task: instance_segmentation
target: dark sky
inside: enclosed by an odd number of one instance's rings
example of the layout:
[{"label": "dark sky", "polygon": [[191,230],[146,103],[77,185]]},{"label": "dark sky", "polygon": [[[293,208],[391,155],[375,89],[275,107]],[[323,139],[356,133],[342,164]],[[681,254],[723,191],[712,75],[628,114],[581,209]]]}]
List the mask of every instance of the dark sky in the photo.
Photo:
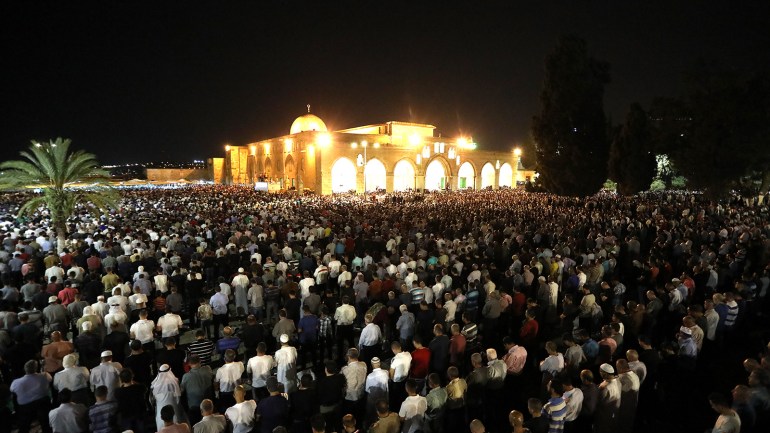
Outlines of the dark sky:
[{"label": "dark sky", "polygon": [[631,101],[648,105],[653,97],[680,92],[682,71],[700,55],[742,68],[766,66],[770,55],[770,2],[644,1],[615,0],[589,1],[343,2],[252,1],[158,2],[39,2],[5,0],[0,6],[0,159],[14,158],[31,138],[70,137],[76,147],[95,152],[103,163],[201,159],[222,154],[224,143],[241,144],[287,133],[294,118],[304,113],[306,103],[334,129],[392,120],[432,123],[445,135],[472,134],[482,148],[509,149],[528,140],[531,118],[538,110],[544,58],[562,33],[585,37],[593,56],[611,63],[612,83],[607,87],[605,105],[614,122],[621,122]]}]

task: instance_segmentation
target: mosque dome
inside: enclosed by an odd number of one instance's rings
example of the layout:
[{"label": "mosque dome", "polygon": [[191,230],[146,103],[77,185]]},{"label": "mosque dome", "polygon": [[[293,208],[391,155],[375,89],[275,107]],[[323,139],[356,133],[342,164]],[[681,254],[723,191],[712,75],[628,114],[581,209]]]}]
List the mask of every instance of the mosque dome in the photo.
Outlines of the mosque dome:
[{"label": "mosque dome", "polygon": [[312,114],[308,113],[297,118],[291,125],[290,134],[296,134],[302,132],[312,131],[321,132],[327,132],[327,128],[324,122],[318,117]]}]

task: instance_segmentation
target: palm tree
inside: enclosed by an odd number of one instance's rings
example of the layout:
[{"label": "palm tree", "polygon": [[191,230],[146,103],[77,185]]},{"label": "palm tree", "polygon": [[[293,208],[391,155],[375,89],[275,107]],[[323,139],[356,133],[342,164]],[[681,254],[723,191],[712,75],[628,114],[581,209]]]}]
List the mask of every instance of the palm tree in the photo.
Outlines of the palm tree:
[{"label": "palm tree", "polygon": [[[83,151],[69,152],[70,140],[59,138],[42,144],[33,140],[29,150],[19,153],[25,159],[0,162],[0,188],[21,188],[34,185],[42,189],[42,194],[37,194],[30,199],[19,209],[18,216],[32,214],[46,207],[57,236],[57,248],[60,254],[65,246],[67,231],[67,219],[74,214],[77,207],[84,207],[99,215],[104,210],[117,207],[119,196],[116,190],[109,185],[109,173],[101,168],[94,155]],[[84,187],[73,187],[77,183],[89,183]]]}]

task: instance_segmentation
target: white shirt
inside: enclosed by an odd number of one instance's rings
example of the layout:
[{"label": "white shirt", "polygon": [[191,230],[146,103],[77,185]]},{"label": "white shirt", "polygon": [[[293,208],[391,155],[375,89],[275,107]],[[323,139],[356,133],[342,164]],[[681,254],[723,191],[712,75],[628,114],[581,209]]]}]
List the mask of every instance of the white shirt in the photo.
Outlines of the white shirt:
[{"label": "white shirt", "polygon": [[222,392],[233,392],[244,371],[244,367],[243,363],[239,361],[240,362],[233,362],[225,364],[217,370],[215,381],[219,383],[219,390]]},{"label": "white shirt", "polygon": [[566,406],[565,421],[574,421],[579,415],[581,411],[584,398],[583,391],[579,388],[574,388],[570,391],[566,391],[563,396]]},{"label": "white shirt", "polygon": [[252,386],[256,388],[266,387],[266,380],[270,375],[271,369],[277,364],[271,355],[266,355],[260,356],[258,355],[249,359],[247,366],[247,372],[252,375]]},{"label": "white shirt", "polygon": [[154,333],[155,325],[153,321],[149,320],[140,320],[132,324],[130,328],[130,333],[134,339],[139,340],[143,344],[151,342],[154,340]]},{"label": "white shirt", "polygon": [[445,302],[444,307],[447,310],[446,319],[447,322],[454,321],[456,316],[457,304],[452,300],[450,300]]},{"label": "white shirt", "polygon": [[388,384],[389,376],[388,372],[380,368],[376,368],[367,376],[365,384],[365,391],[370,394],[370,398],[377,396],[387,396],[388,390]]},{"label": "white shirt", "polygon": [[254,400],[248,400],[236,404],[225,411],[225,416],[233,423],[233,433],[248,433],[253,429],[255,422],[255,418],[254,416],[257,404]]},{"label": "white shirt", "polygon": [[291,392],[296,380],[296,371],[297,349],[291,346],[284,346],[275,352],[275,360],[277,364],[277,377],[278,381],[284,384],[285,392]]},{"label": "white shirt", "polygon": [[565,365],[563,356],[560,352],[555,355],[549,355],[545,360],[541,362],[540,367],[541,372],[549,372],[553,376],[562,371]]},{"label": "white shirt", "polygon": [[360,361],[356,361],[348,364],[341,369],[341,372],[346,379],[346,392],[345,399],[349,401],[357,401],[363,396],[367,375],[367,367],[365,363]]},{"label": "white shirt", "polygon": [[421,429],[424,415],[427,410],[427,398],[417,395],[415,396],[408,396],[403,402],[399,411],[399,416],[405,419],[404,423],[402,427],[402,432],[407,433],[414,433]]},{"label": "white shirt", "polygon": [[183,325],[182,319],[179,315],[172,313],[168,313],[163,316],[161,316],[158,320],[157,326],[161,328],[162,336],[163,338],[175,336],[179,334],[179,330]]},{"label": "white shirt", "polygon": [[161,293],[166,293],[168,290],[168,277],[164,274],[154,275],[154,281],[156,290],[160,292]]},{"label": "white shirt", "polygon": [[391,362],[390,368],[394,370],[393,377],[393,382],[401,382],[406,380],[410,367],[412,355],[408,352],[400,352],[394,356]]},{"label": "white shirt", "polygon": [[343,304],[337,308],[335,312],[334,318],[338,326],[341,325],[351,325],[356,317],[356,313],[355,308],[351,305],[347,304]]},{"label": "white shirt", "polygon": [[368,323],[361,332],[359,339],[359,349],[360,349],[366,346],[373,346],[379,343],[381,339],[381,331],[379,326],[373,323]]},{"label": "white shirt", "polygon": [[312,277],[308,277],[302,279],[299,283],[300,291],[301,295],[301,299],[307,298],[310,294],[310,288],[315,285],[315,281]]}]

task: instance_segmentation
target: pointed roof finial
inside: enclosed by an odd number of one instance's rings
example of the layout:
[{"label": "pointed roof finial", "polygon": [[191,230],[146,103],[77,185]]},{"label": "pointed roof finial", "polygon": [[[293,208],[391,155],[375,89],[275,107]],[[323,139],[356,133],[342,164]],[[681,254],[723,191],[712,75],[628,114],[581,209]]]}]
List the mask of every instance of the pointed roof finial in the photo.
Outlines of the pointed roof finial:
[{"label": "pointed roof finial", "polygon": [[311,108],[310,104],[307,104],[307,111],[309,115],[310,113],[310,106]]}]

